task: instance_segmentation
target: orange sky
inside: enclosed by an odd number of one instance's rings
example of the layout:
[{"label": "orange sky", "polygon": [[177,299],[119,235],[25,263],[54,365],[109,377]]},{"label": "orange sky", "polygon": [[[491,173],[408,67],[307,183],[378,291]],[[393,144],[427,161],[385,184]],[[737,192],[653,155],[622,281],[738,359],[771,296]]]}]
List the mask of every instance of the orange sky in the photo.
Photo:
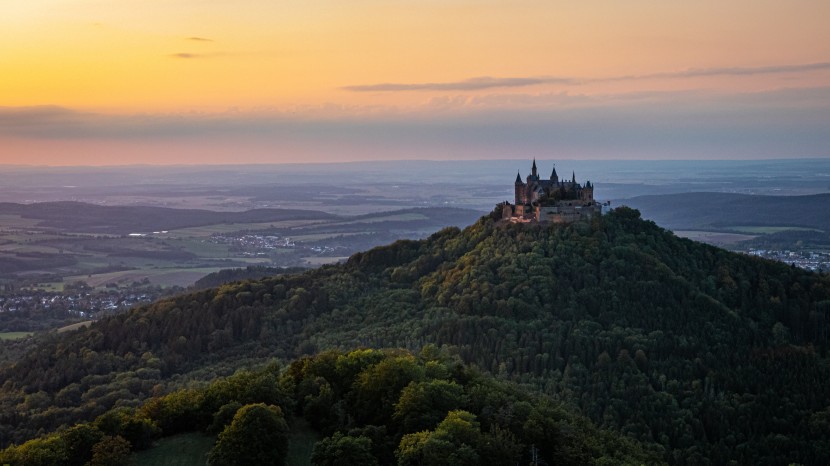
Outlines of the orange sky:
[{"label": "orange sky", "polygon": [[[0,164],[190,163],[322,161],[395,157],[452,158],[454,153],[475,156],[477,145],[468,139],[449,140],[440,155],[414,142],[394,150],[371,144],[380,129],[369,122],[392,119],[418,126],[436,117],[462,126],[481,121],[514,121],[510,112],[544,112],[556,112],[555,122],[586,105],[610,106],[640,115],[645,95],[671,106],[699,94],[714,102],[795,89],[821,90],[830,85],[830,3],[825,0],[629,1],[363,0],[351,1],[177,0],[31,0],[0,2]],[[569,157],[613,157],[612,147],[601,150],[588,144],[581,150],[578,137],[567,148]],[[766,103],[785,125],[794,124],[794,114],[779,112],[802,105],[804,100]],[[214,124],[227,134],[201,147]],[[189,155],[208,148],[212,156],[200,161]],[[725,147],[724,156],[746,156],[735,151],[741,144]],[[506,142],[500,152],[482,152],[482,158],[497,157],[511,146]],[[542,151],[549,142],[542,140],[530,151]],[[660,156],[645,147],[642,158]],[[504,141],[519,138],[512,132]]]}]

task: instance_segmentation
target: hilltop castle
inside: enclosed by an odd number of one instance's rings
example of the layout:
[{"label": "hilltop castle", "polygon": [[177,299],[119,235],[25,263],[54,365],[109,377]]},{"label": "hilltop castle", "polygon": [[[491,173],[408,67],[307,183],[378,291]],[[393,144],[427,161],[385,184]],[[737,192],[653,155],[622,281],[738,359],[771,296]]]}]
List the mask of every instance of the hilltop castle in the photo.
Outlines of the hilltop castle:
[{"label": "hilltop castle", "polygon": [[593,200],[593,185],[587,180],[584,186],[576,182],[575,172],[570,181],[560,180],[554,166],[550,179],[546,180],[541,179],[537,172],[537,168],[535,158],[530,173],[524,183],[518,172],[515,183],[515,204],[505,203],[503,209],[503,218],[515,223],[537,222],[542,223],[570,223],[584,219],[589,219],[595,215],[601,215],[602,205]]}]

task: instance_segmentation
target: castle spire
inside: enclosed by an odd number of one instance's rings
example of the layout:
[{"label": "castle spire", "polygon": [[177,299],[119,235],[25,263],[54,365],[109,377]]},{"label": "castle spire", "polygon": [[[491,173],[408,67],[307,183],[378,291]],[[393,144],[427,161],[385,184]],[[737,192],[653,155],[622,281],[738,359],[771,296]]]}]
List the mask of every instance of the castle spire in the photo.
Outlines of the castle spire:
[{"label": "castle spire", "polygon": [[555,165],[554,165],[550,179],[550,180],[554,182],[558,182],[558,175],[555,168]]},{"label": "castle spire", "polygon": [[535,158],[534,156],[532,168],[532,172],[531,174],[534,179],[538,178],[537,177],[537,167]]},{"label": "castle spire", "polygon": [[576,184],[575,177],[575,172],[572,172],[572,183],[575,184]]},{"label": "castle spire", "polygon": [[522,184],[521,176],[519,171],[517,171],[517,177],[515,183],[516,184]]}]

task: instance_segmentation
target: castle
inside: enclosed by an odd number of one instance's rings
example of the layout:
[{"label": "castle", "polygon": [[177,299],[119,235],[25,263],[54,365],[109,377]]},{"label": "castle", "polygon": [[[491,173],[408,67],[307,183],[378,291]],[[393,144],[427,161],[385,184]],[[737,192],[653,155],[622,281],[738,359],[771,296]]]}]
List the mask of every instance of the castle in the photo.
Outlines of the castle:
[{"label": "castle", "polygon": [[593,200],[593,185],[587,180],[584,186],[576,182],[575,172],[570,181],[560,180],[554,167],[549,180],[544,180],[539,177],[535,159],[534,159],[530,175],[523,182],[518,172],[515,183],[515,204],[504,202],[503,213],[503,218],[511,222],[518,223],[536,222],[541,223],[570,223],[585,219],[589,219],[596,215],[601,215],[602,205]]}]

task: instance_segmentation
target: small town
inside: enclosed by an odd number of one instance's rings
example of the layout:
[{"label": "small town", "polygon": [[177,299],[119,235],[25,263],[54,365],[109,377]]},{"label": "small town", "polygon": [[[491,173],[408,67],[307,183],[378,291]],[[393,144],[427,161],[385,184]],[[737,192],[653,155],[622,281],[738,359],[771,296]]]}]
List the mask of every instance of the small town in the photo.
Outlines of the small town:
[{"label": "small town", "polygon": [[268,257],[276,250],[282,249],[283,250],[289,249],[297,252],[306,252],[313,255],[328,254],[334,253],[338,251],[342,254],[350,249],[343,246],[337,245],[326,245],[318,244],[313,246],[304,244],[298,244],[289,237],[283,237],[271,235],[244,234],[239,236],[222,234],[213,234],[207,241],[217,244],[222,244],[230,246],[230,250],[238,254],[243,257]]},{"label": "small town", "polygon": [[749,255],[755,256],[778,261],[816,272],[825,272],[830,271],[830,252],[800,251],[752,249],[746,252]]},{"label": "small town", "polygon": [[[106,314],[121,312],[140,304],[152,302],[165,294],[160,288],[150,287],[139,289],[120,289],[94,290],[83,287],[75,289],[68,289],[62,292],[37,290],[29,290],[7,291],[0,295],[0,314],[24,314],[31,317],[38,316],[44,317],[43,324],[48,319],[53,319],[65,321],[84,320],[95,320]],[[5,322],[9,319],[1,319]]]}]

